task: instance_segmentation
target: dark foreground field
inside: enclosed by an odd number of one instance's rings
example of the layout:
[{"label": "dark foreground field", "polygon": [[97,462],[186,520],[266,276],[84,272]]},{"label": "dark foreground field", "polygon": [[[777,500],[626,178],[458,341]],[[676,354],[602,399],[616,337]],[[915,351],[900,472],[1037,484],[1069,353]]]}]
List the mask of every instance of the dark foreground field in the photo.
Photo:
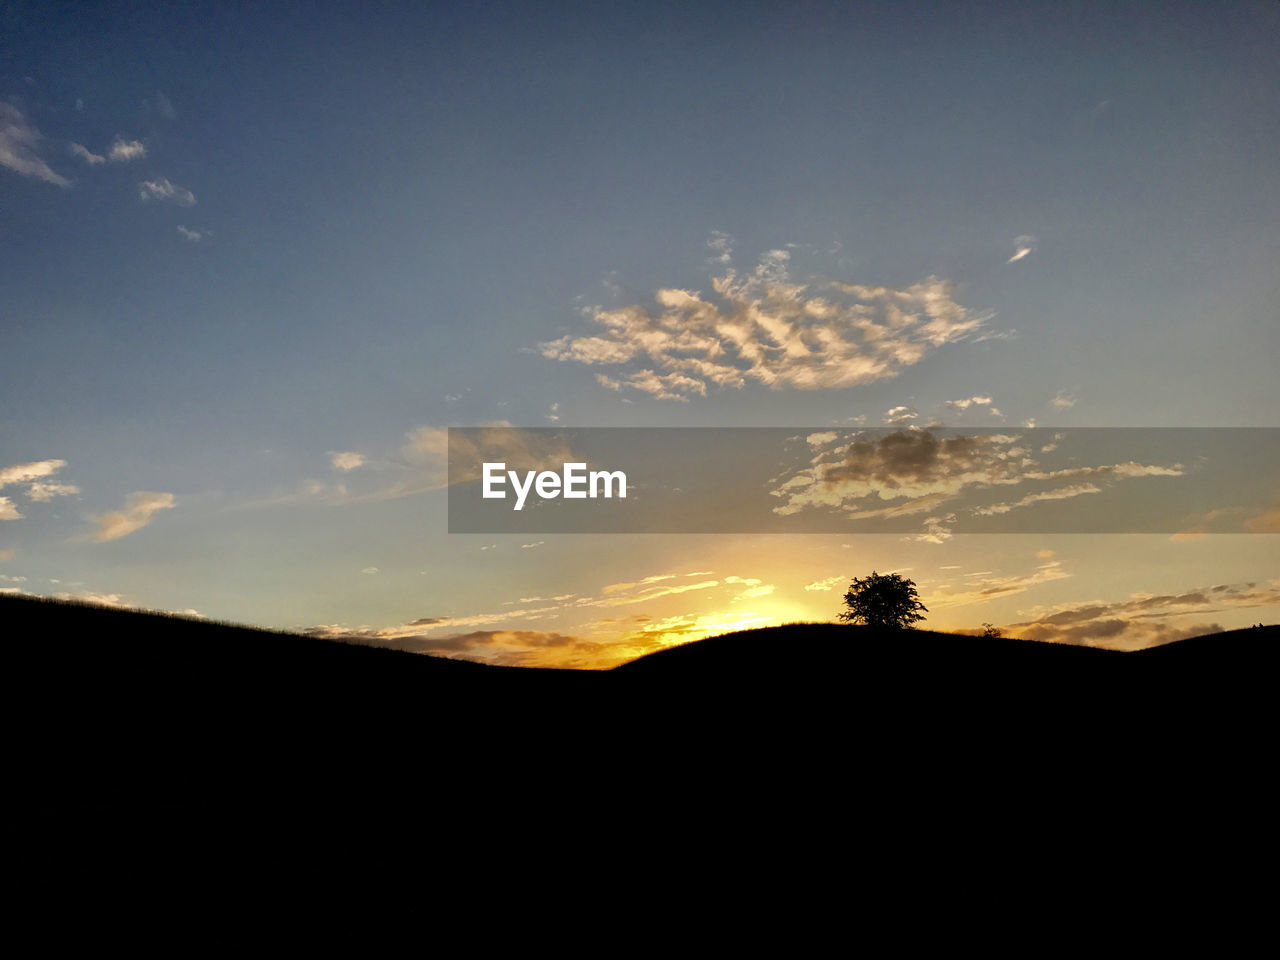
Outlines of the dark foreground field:
[{"label": "dark foreground field", "polygon": [[28,814],[9,820],[10,843],[33,851],[35,878],[125,871],[248,869],[289,872],[359,859],[401,864],[427,854],[459,871],[494,837],[505,852],[536,842],[546,858],[590,838],[632,836],[647,823],[678,824],[712,842],[723,830],[819,832],[822,843],[846,843],[845,817],[898,837],[904,822],[967,831],[996,818],[1034,818],[1062,808],[1116,820],[1177,809],[1192,796],[1229,794],[1240,810],[1260,800],[1274,753],[1277,629],[1233,631],[1133,653],[916,631],[888,634],[841,625],[794,625],[726,635],[654,654],[612,671],[586,672],[499,668],[190,620],[17,597],[0,597],[11,782]]}]

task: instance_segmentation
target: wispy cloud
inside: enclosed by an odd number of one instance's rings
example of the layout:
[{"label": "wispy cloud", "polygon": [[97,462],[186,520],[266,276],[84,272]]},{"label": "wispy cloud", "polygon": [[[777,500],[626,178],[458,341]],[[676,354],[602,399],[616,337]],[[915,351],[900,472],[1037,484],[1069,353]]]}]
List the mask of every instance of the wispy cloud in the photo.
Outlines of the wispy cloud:
[{"label": "wispy cloud", "polygon": [[927,429],[911,428],[875,438],[842,438],[833,442],[788,478],[777,483],[770,492],[782,501],[773,512],[785,516],[807,509],[838,509],[848,519],[882,519],[926,513],[924,541],[937,542],[950,538],[955,515],[946,516],[936,512],[941,505],[965,492],[981,489],[1072,480],[1081,482],[1028,494],[1016,501],[968,507],[973,516],[996,516],[1041,501],[1066,499],[1102,491],[1096,484],[1140,477],[1181,477],[1185,472],[1182,464],[1146,464],[1133,461],[1045,470],[1019,435],[1003,434],[940,436]]},{"label": "wispy cloud", "polygon": [[[543,357],[589,365],[630,365],[633,369],[615,376],[596,374],[599,383],[612,390],[633,389],[661,399],[685,400],[706,394],[710,387],[741,388],[750,381],[776,389],[838,388],[890,378],[941,346],[968,338],[987,320],[956,303],[952,283],[933,277],[903,289],[863,286],[822,279],[799,284],[790,280],[788,250],[766,252],[752,273],[739,274],[729,267],[712,279],[715,301],[689,289],[658,289],[655,308],[634,305],[616,309],[592,308],[586,313],[599,329],[592,335],[566,337],[538,344]],[[727,242],[713,236],[712,249],[728,254]]]},{"label": "wispy cloud", "polygon": [[1032,609],[1032,618],[1009,626],[1006,632],[1026,639],[1104,646],[1125,650],[1140,649],[1223,629],[1217,622],[1200,620],[1180,626],[1168,622],[1179,618],[1202,617],[1251,608],[1272,608],[1280,606],[1280,579],[1263,583],[1254,582],[1218,585],[1191,590],[1178,594],[1135,594],[1123,601],[1077,603],[1044,609]]},{"label": "wispy cloud", "polygon": [[939,608],[971,605],[1025,592],[1032,586],[1071,577],[1060,561],[1048,560],[1041,564],[1030,574],[1003,576],[992,575],[989,571],[971,574],[964,585],[956,589],[943,589],[938,591],[937,599],[931,603]]},{"label": "wispy cloud", "polygon": [[175,497],[171,493],[138,491],[129,495],[122,510],[91,517],[98,529],[89,538],[96,542],[104,542],[121,538],[137,531],[148,525],[156,513],[161,510],[169,509],[175,506]]},{"label": "wispy cloud", "polygon": [[1030,255],[1036,249],[1036,239],[1034,236],[1025,235],[1016,237],[1014,242],[1015,252],[1007,262],[1012,263],[1019,261]]},{"label": "wispy cloud", "polygon": [[732,251],[733,237],[727,233],[717,230],[713,230],[711,236],[707,243],[712,252],[711,260],[716,263],[726,265],[730,264],[732,260]]},{"label": "wispy cloud", "polygon": [[46,502],[57,496],[75,495],[80,492],[77,486],[70,484],[57,484],[35,481],[29,485],[26,492],[29,499],[39,502]]},{"label": "wispy cloud", "polygon": [[21,519],[23,515],[18,511],[15,504],[8,497],[0,496],[0,520],[8,520]]},{"label": "wispy cloud", "polygon": [[78,143],[73,142],[70,148],[73,155],[80,157],[91,165],[98,165],[106,162],[106,157],[92,152],[82,145]]},{"label": "wispy cloud", "polygon": [[[614,635],[600,640],[530,629],[526,625],[592,610],[632,607],[692,592],[733,605],[772,594],[776,587],[757,578],[732,575],[723,578],[678,585],[663,582],[678,578],[676,574],[654,574],[636,580],[606,585],[594,596],[567,594],[551,597],[523,597],[500,605],[506,609],[455,616],[423,616],[397,626],[351,628],[334,624],[318,626],[306,631],[314,635],[445,656],[459,655],[492,663],[592,667],[610,666],[666,645],[769,622],[773,618],[740,608],[713,614],[685,614],[654,620],[649,613],[606,617],[587,624],[589,633],[610,632]],[[682,577],[702,576],[709,571],[695,571]]]},{"label": "wispy cloud", "polygon": [[1051,405],[1056,409],[1063,410],[1072,408],[1076,404],[1077,400],[1075,396],[1065,391],[1059,391],[1050,401]]},{"label": "wispy cloud", "polygon": [[157,91],[155,99],[156,107],[161,116],[168,120],[175,120],[177,113],[168,97],[161,91]]},{"label": "wispy cloud", "polygon": [[834,576],[806,584],[803,588],[807,592],[824,591],[830,591],[834,589],[836,585],[844,582],[846,578],[841,576]]},{"label": "wispy cloud", "polygon": [[1015,509],[1026,506],[1036,502],[1067,499],[1083,495],[1102,493],[1101,489],[1092,483],[1084,483],[1042,492],[1030,494],[1014,502],[1009,502],[980,507],[974,510],[975,515],[984,516],[1003,515]]},{"label": "wispy cloud", "polygon": [[193,206],[196,202],[196,198],[190,190],[174,184],[166,178],[161,177],[153,180],[141,181],[138,186],[140,199],[144,201],[156,200],[173,202],[181,206]]},{"label": "wispy cloud", "polygon": [[33,177],[63,187],[70,187],[70,181],[50,168],[46,162],[38,156],[36,149],[42,137],[38,130],[32,126],[17,108],[6,102],[0,102],[0,165],[20,174]]},{"label": "wispy cloud", "polygon": [[189,241],[194,242],[198,242],[202,240],[204,235],[202,232],[188,228],[182,225],[178,225],[176,229],[179,234]]}]

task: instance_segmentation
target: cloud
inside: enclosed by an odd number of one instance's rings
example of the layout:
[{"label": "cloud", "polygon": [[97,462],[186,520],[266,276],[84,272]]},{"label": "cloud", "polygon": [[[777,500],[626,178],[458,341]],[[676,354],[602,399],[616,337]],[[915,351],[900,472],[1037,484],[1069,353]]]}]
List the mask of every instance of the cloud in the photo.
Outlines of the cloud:
[{"label": "cloud", "polygon": [[[738,592],[727,600],[731,603],[772,594],[776,588],[756,578],[736,576],[675,586],[665,582],[677,578],[672,574],[654,574],[632,581],[605,585],[595,597],[569,593],[552,597],[524,597],[503,603],[501,611],[455,616],[427,616],[384,628],[321,625],[305,631],[312,635],[426,653],[509,664],[596,668],[611,666],[665,645],[758,625],[773,619],[753,611],[739,609],[708,615],[682,615],[655,621],[648,613],[625,616],[608,616],[590,622],[585,629],[594,634],[613,634],[602,640],[528,628],[528,624],[594,609],[630,606],[696,591],[729,588]],[[696,577],[708,572],[698,571],[681,576]]]},{"label": "cloud", "polygon": [[378,567],[374,566],[363,568],[360,572],[365,575],[375,575],[380,572]]},{"label": "cloud", "polygon": [[830,591],[834,589],[836,585],[844,582],[846,578],[841,576],[833,576],[824,579],[806,584],[803,589],[810,592],[819,591]]},{"label": "cloud", "polygon": [[365,464],[366,458],[362,453],[348,451],[346,452],[330,452],[331,465],[336,469],[344,472],[354,470]]},{"label": "cloud", "polygon": [[138,491],[129,495],[122,510],[95,516],[91,518],[97,525],[97,529],[90,537],[95,542],[104,542],[121,538],[147,526],[158,511],[175,507],[175,497],[172,493]]},{"label": "cloud", "polygon": [[156,200],[173,202],[181,206],[192,206],[196,204],[196,199],[193,193],[187,189],[174,184],[166,178],[161,177],[154,180],[143,181],[138,184],[139,198],[144,201]]},{"label": "cloud", "polygon": [[0,468],[0,488],[13,484],[30,482],[51,475],[66,465],[67,461],[54,459],[21,464],[10,467]]},{"label": "cloud", "polygon": [[662,581],[675,578],[675,574],[662,574],[660,575],[652,575],[645,577],[640,580],[610,584],[603,587],[601,591],[603,594],[607,595],[630,590],[638,586],[643,586]]},{"label": "cloud", "polygon": [[727,233],[717,230],[713,230],[707,245],[713,252],[711,259],[715,263],[727,265],[732,262],[732,245],[735,239]]},{"label": "cloud", "polygon": [[12,560],[17,554],[17,550],[12,548],[5,549],[0,549],[0,562],[7,562]]},{"label": "cloud", "polygon": [[974,509],[975,515],[986,516],[1003,515],[1015,509],[1029,505],[1036,502],[1067,499],[1083,495],[1100,493],[1102,489],[1091,483],[1073,485],[1066,487],[1030,494],[1015,502],[1000,503]]},{"label": "cloud", "polygon": [[0,101],[0,165],[25,176],[30,176],[61,187],[70,187],[70,181],[53,170],[36,154],[36,147],[42,138],[39,132],[31,125],[17,108],[8,103]]},{"label": "cloud", "polygon": [[82,603],[119,608],[131,607],[126,601],[125,595],[117,593],[85,592],[70,593],[62,592],[53,595],[55,599],[76,601]]},{"label": "cloud", "polygon": [[994,599],[1024,592],[1034,585],[1068,578],[1072,575],[1064,570],[1060,561],[1048,560],[1037,567],[1033,573],[1025,575],[1001,576],[991,576],[987,570],[969,575],[967,583],[959,590],[939,590],[936,599],[930,602],[939,607],[964,606],[987,602]]},{"label": "cloud", "polygon": [[9,497],[0,496],[0,520],[8,520],[21,519],[23,515],[17,509]]},{"label": "cloud", "polygon": [[896,406],[886,411],[883,416],[883,421],[887,424],[898,426],[904,426],[918,418],[918,411],[911,407],[907,406]]},{"label": "cloud", "polygon": [[1008,263],[1013,263],[1023,259],[1029,255],[1035,250],[1037,241],[1034,236],[1025,235],[1016,237],[1014,242],[1015,250],[1014,254],[1009,258]]},{"label": "cloud", "polygon": [[174,120],[177,114],[171,102],[162,91],[157,91],[155,99],[157,109],[161,116],[168,120]]},{"label": "cloud", "polygon": [[953,538],[954,534],[950,531],[949,526],[957,520],[956,514],[952,513],[944,516],[932,516],[925,519],[924,524],[924,532],[901,538],[906,542],[913,542],[941,544]]},{"label": "cloud", "polygon": [[1187,637],[1222,631],[1223,627],[1216,622],[1202,619],[1182,626],[1175,626],[1166,621],[1188,617],[1203,617],[1237,610],[1280,606],[1280,578],[1266,583],[1223,584],[1190,590],[1180,594],[1135,594],[1123,601],[1079,603],[1035,611],[1032,619],[1009,625],[1007,633],[1026,639],[1103,646],[1124,650],[1142,649]]},{"label": "cloud", "polygon": [[113,143],[107,155],[107,159],[113,162],[127,162],[145,157],[147,153],[145,145],[139,140],[125,141],[118,137]]},{"label": "cloud", "polygon": [[[70,484],[48,483],[42,479],[51,476],[67,464],[65,460],[45,460],[16,465],[10,467],[0,468],[0,488],[12,485],[26,485],[25,493],[28,499],[35,502],[46,502],[57,496],[71,495],[79,493],[79,488]],[[4,511],[0,510],[0,519],[15,519],[22,516],[15,511],[6,516]],[[4,503],[11,503],[6,498]]]},{"label": "cloud", "polygon": [[101,155],[95,154],[79,143],[71,143],[71,153],[82,158],[91,165],[98,165],[106,162],[106,158]]},{"label": "cloud", "polygon": [[[941,505],[968,490],[1067,480],[1115,481],[1147,476],[1183,476],[1182,464],[1156,465],[1133,462],[1044,470],[1017,435],[1002,434],[939,436],[927,429],[911,428],[868,439],[839,440],[769,492],[783,501],[772,512],[785,517],[805,509],[838,509],[848,519],[884,519],[934,511]],[[1014,502],[970,507],[974,515],[995,516],[1044,500],[1059,500],[1101,491],[1094,483],[1082,482],[1050,490],[1033,492]],[[947,528],[956,518],[937,514],[925,519],[927,542],[939,542],[952,536]],[[901,501],[884,506],[883,501]]]},{"label": "cloud", "polygon": [[1074,396],[1064,391],[1059,391],[1050,401],[1051,405],[1056,409],[1069,409],[1075,405],[1077,401]]},{"label": "cloud", "polygon": [[946,401],[946,405],[958,410],[967,410],[970,406],[979,405],[991,405],[993,401],[990,396],[975,396],[964,399]]},{"label": "cloud", "polygon": [[80,492],[77,486],[70,484],[53,484],[36,481],[31,483],[27,489],[27,497],[33,501],[46,502],[57,496],[74,495]]},{"label": "cloud", "polygon": [[592,308],[586,312],[599,330],[586,336],[569,335],[537,345],[546,358],[589,365],[633,365],[618,376],[597,375],[598,383],[612,390],[633,389],[661,399],[685,400],[706,394],[710,387],[741,388],[751,381],[776,389],[840,388],[890,378],[943,345],[962,340],[977,332],[986,320],[955,303],[952,283],[933,277],[903,289],[860,286],[820,278],[804,284],[790,281],[787,250],[768,251],[752,273],[739,274],[729,267],[713,278],[714,300],[696,291],[665,288],[656,291],[654,308],[635,305],[614,309]]},{"label": "cloud", "polygon": [[198,242],[203,239],[204,234],[202,232],[190,229],[182,225],[178,225],[176,229],[178,233],[186,239],[192,242]]},{"label": "cloud", "polygon": [[1280,508],[1272,508],[1246,520],[1243,527],[1251,533],[1280,533]]}]

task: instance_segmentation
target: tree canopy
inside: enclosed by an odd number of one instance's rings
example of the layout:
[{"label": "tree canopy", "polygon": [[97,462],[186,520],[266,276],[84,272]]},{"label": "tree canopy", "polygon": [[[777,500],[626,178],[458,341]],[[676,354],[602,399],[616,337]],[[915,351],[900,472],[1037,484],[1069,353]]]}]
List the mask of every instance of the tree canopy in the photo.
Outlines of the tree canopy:
[{"label": "tree canopy", "polygon": [[927,612],[927,608],[919,599],[914,582],[897,574],[881,575],[874,571],[869,577],[863,579],[855,578],[844,598],[847,609],[839,614],[839,620],[868,626],[895,629],[906,629],[925,618],[919,611]]}]

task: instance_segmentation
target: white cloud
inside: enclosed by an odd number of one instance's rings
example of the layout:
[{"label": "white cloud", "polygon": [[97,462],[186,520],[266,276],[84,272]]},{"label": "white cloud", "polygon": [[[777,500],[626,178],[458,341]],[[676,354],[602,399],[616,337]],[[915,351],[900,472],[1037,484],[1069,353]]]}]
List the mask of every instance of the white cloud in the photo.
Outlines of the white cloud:
[{"label": "white cloud", "polygon": [[1036,246],[1036,238],[1033,236],[1024,235],[1016,238],[1014,242],[1015,250],[1014,254],[1009,258],[1008,263],[1016,262],[1025,258],[1035,250]]},{"label": "white cloud", "polygon": [[17,108],[6,102],[0,102],[0,165],[22,175],[35,177],[46,182],[63,187],[70,187],[70,181],[53,170],[36,154],[36,147],[42,138],[40,133],[31,125]]},{"label": "white cloud", "polygon": [[23,516],[8,497],[0,496],[0,520],[8,520],[19,519]]},{"label": "white cloud", "polygon": [[[37,502],[46,502],[57,496],[72,495],[80,492],[76,485],[45,482],[44,478],[51,476],[67,464],[65,460],[46,460],[0,468],[0,488],[12,485],[26,485],[25,494],[29,500]],[[15,519],[21,516],[6,498],[0,498],[5,503],[10,503],[10,511],[0,510],[0,519]]]},{"label": "white cloud", "polygon": [[711,237],[707,242],[707,246],[713,251],[712,262],[727,265],[732,261],[732,251],[733,237],[723,231],[713,230]]},{"label": "white cloud", "polygon": [[202,232],[190,229],[182,225],[178,225],[176,229],[178,233],[186,239],[192,242],[198,242],[203,239],[204,234]]},{"label": "white cloud", "polygon": [[1074,406],[1077,401],[1074,396],[1064,391],[1059,391],[1050,401],[1051,405],[1057,409],[1068,409]]},{"label": "white cloud", "polygon": [[106,158],[101,155],[95,154],[79,143],[71,143],[71,153],[82,158],[91,165],[98,165],[106,162]]},{"label": "white cloud", "polygon": [[113,143],[106,158],[113,162],[127,162],[145,157],[147,152],[144,144],[140,140],[126,141],[118,137]]},{"label": "white cloud", "polygon": [[896,406],[885,412],[883,416],[883,421],[887,424],[902,426],[918,418],[918,411],[911,407],[907,406]]},{"label": "white cloud", "polygon": [[156,200],[165,201],[171,201],[181,206],[193,206],[197,202],[194,194],[189,190],[174,184],[166,178],[161,177],[154,180],[143,181],[139,183],[139,198],[144,201]]},{"label": "white cloud", "polygon": [[946,401],[946,405],[955,409],[962,410],[966,410],[971,406],[991,405],[993,401],[990,396],[975,396],[964,399]]},{"label": "white cloud", "polygon": [[13,484],[28,483],[51,475],[68,464],[65,460],[55,459],[21,464],[10,467],[0,468],[0,488]]},{"label": "white cloud", "polygon": [[39,502],[46,502],[57,496],[74,495],[80,492],[77,486],[70,484],[54,484],[37,481],[29,485],[26,492],[29,499]]},{"label": "white cloud", "polygon": [[330,452],[331,465],[336,469],[344,472],[354,470],[365,464],[366,458],[362,453],[347,451],[345,452]]},{"label": "white cloud", "polygon": [[97,525],[97,530],[89,537],[96,542],[104,542],[124,537],[148,525],[153,517],[158,511],[175,507],[175,498],[172,493],[138,491],[130,494],[123,509],[95,516],[91,518]]},{"label": "white cloud", "polygon": [[544,357],[589,365],[636,364],[639,368],[614,377],[597,374],[597,380],[609,389],[633,388],[662,399],[682,400],[706,395],[709,386],[740,388],[752,381],[776,389],[838,388],[890,378],[941,346],[967,338],[986,321],[955,303],[952,284],[933,277],[904,289],[862,286],[818,279],[804,285],[789,280],[787,250],[768,251],[753,272],[740,275],[729,267],[711,281],[718,303],[696,291],[665,288],[655,292],[656,309],[635,305],[614,309],[592,308],[586,312],[600,329],[595,335],[566,337],[538,344]]},{"label": "white cloud", "polygon": [[371,566],[362,569],[361,573],[365,575],[375,575],[379,573],[379,568],[375,566]]},{"label": "white cloud", "polygon": [[843,582],[846,578],[839,576],[833,576],[824,579],[806,584],[803,589],[810,592],[825,591],[830,591],[834,589],[836,585]]}]

